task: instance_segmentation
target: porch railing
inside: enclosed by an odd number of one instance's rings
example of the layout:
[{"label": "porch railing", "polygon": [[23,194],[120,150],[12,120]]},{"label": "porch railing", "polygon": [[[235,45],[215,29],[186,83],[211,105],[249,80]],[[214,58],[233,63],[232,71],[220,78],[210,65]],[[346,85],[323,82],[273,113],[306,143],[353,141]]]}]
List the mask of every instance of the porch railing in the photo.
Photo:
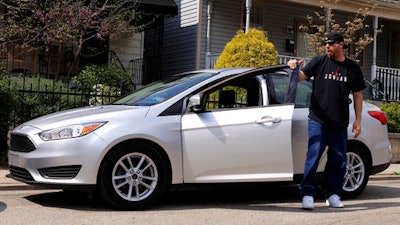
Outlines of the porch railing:
[{"label": "porch railing", "polygon": [[278,55],[279,60],[279,64],[285,64],[291,59],[304,60],[302,64],[302,66],[303,66],[308,63],[311,59],[310,58],[300,57],[289,56],[283,55]]},{"label": "porch railing", "polygon": [[134,81],[135,87],[142,84],[142,80],[143,72],[142,70],[143,66],[143,58],[138,58],[140,59],[136,59],[130,60],[129,65],[130,73],[132,77],[131,79]]},{"label": "porch railing", "polygon": [[[206,66],[205,64],[206,69],[210,69],[215,67],[214,66],[220,54],[218,53],[207,53],[206,58]],[[296,59],[300,60],[302,59],[304,60],[303,64],[305,64],[309,62],[310,60],[310,58],[298,57],[282,55],[278,55],[279,60],[279,64],[285,64],[291,59]]]},{"label": "porch railing", "polygon": [[371,98],[378,100],[389,101],[393,101],[400,102],[400,69],[394,68],[385,67],[381,67],[377,66],[376,69],[376,79],[371,82],[371,86],[370,90]]},{"label": "porch railing", "polygon": [[205,68],[208,69],[214,68],[214,66],[216,62],[217,61],[220,54],[218,53],[207,53],[206,58],[206,63]]}]

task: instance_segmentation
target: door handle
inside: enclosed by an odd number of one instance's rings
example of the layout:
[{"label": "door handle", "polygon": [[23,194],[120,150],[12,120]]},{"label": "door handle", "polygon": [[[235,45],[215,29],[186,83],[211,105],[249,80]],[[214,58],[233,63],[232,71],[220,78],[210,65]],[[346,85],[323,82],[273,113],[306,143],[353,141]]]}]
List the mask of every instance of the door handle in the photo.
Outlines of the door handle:
[{"label": "door handle", "polygon": [[262,123],[270,123],[270,122],[274,123],[278,123],[282,121],[283,120],[279,117],[276,117],[274,118],[270,116],[265,116],[261,118],[256,120],[255,122],[259,124]]}]

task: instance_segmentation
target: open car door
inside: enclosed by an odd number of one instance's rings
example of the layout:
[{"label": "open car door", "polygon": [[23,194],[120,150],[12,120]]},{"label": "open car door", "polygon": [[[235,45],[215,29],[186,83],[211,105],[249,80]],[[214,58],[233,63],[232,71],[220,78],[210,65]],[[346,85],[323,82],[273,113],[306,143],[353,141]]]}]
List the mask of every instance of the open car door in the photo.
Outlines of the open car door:
[{"label": "open car door", "polygon": [[[226,84],[224,83],[204,95],[205,101],[200,100],[198,104],[206,104],[211,102],[211,98],[219,99],[218,106],[198,112],[186,112],[182,118],[182,136],[184,183],[235,182],[280,181],[291,181],[293,177],[293,167],[291,133],[294,104],[277,104],[265,106],[259,101],[260,106],[251,106],[245,105],[251,100],[251,90],[255,91],[255,86],[246,90],[246,83],[250,82],[250,79],[243,79],[237,82],[233,81]],[[222,104],[226,90],[235,90],[234,101],[228,104]],[[263,93],[262,97],[267,94],[262,82],[258,81],[256,93]],[[191,103],[201,98],[199,94],[191,97]],[[248,93],[248,96],[238,98],[239,93]],[[237,102],[237,99],[248,99],[245,103]],[[239,86],[244,86],[240,90]],[[261,99],[261,95],[256,97]]]}]

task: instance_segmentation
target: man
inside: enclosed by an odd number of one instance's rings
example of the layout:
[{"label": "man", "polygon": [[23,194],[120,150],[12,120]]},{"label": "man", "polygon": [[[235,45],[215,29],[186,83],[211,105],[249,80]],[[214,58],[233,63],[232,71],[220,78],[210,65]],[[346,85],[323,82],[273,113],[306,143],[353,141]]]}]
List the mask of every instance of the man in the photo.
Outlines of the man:
[{"label": "man", "polygon": [[[343,49],[348,48],[344,43],[343,35],[337,32],[331,32],[326,37],[326,54],[322,56],[315,56],[299,73],[298,81],[307,80],[312,80],[313,84],[313,88],[311,96],[311,104],[309,110],[308,135],[309,135],[308,148],[304,170],[304,176],[299,188],[303,197],[302,206],[305,209],[314,209],[314,199],[317,189],[317,184],[316,171],[321,157],[327,146],[328,148],[328,159],[325,167],[323,188],[327,199],[326,203],[329,207],[342,208],[344,206],[340,199],[339,195],[342,189],[346,167],[347,127],[349,123],[349,97],[350,91],[353,92],[355,115],[355,120],[351,131],[355,132],[355,139],[361,134],[361,116],[363,96],[362,91],[365,87],[362,71],[358,65],[344,55]],[[291,59],[288,63],[291,69],[295,69],[299,62]]]}]

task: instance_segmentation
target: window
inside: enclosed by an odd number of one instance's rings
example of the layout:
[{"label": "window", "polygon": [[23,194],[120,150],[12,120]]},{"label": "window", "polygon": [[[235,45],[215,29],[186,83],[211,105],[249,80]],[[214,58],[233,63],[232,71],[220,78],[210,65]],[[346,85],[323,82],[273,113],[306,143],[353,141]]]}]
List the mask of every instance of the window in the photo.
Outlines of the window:
[{"label": "window", "polygon": [[[267,74],[266,79],[267,77],[267,85],[269,92],[269,97],[270,104],[281,104],[285,103],[285,101],[288,85],[289,79],[287,76],[283,76],[278,74]],[[305,108],[309,107],[311,99],[310,100],[312,89],[312,83],[307,81],[303,81],[298,83],[296,92],[295,105],[296,108]]]},{"label": "window", "polygon": [[259,106],[261,103],[259,83],[255,77],[246,77],[230,81],[219,86],[206,94],[206,110],[218,109],[231,108],[240,108],[254,106]]}]

